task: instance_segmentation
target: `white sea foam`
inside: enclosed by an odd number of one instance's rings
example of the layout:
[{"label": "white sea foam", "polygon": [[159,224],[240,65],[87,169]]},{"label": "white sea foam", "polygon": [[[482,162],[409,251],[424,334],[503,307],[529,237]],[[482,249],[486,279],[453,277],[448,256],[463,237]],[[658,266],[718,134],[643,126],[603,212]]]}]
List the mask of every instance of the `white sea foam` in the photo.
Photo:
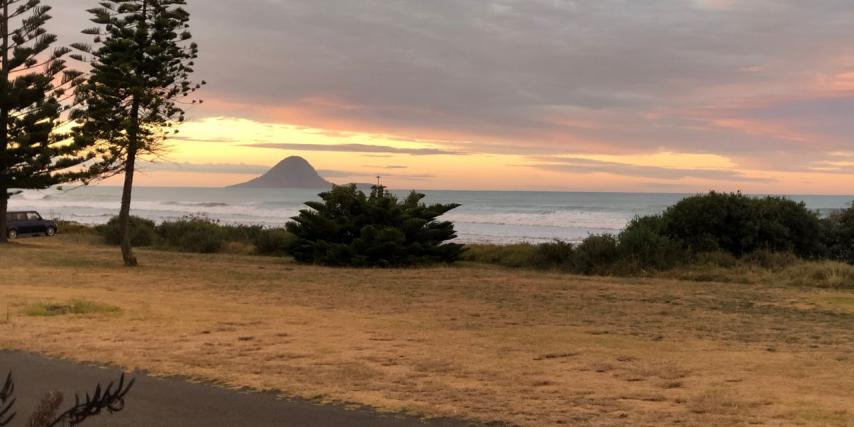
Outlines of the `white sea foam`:
[{"label": "white sea foam", "polygon": [[[683,195],[564,193],[485,192],[429,191],[427,202],[458,203],[462,206],[445,215],[442,219],[454,222],[461,242],[509,243],[525,241],[539,242],[557,239],[577,242],[592,233],[618,233],[634,216],[657,213],[680,199]],[[255,190],[176,188],[137,188],[134,193],[132,214],[158,221],[195,215],[205,216],[225,223],[282,226],[302,209],[305,200],[317,200],[316,192],[309,190]],[[87,187],[65,192],[55,191],[26,191],[10,199],[11,209],[32,209],[40,211],[44,216],[92,224],[105,223],[119,211],[120,189],[112,187]],[[850,197],[801,197],[813,209],[841,208],[851,201]]]},{"label": "white sea foam", "polygon": [[618,230],[624,227],[634,214],[623,212],[598,212],[579,210],[567,210],[552,212],[499,212],[495,213],[473,212],[452,212],[446,215],[444,219],[457,223],[486,224],[501,226],[511,226],[515,225],[553,227],[564,227],[571,226],[577,228],[604,229]]}]

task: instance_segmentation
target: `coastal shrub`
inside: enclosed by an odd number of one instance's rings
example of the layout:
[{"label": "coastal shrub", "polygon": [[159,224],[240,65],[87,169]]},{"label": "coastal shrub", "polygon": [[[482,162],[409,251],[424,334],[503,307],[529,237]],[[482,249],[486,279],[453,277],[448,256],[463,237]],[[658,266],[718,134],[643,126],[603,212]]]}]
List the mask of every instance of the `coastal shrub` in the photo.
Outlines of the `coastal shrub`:
[{"label": "coastal shrub", "polygon": [[631,269],[644,271],[653,270],[665,270],[689,261],[689,254],[684,248],[682,242],[667,236],[663,235],[664,221],[659,215],[635,218],[618,237],[618,247],[619,257],[624,266]]},{"label": "coastal shrub", "polygon": [[854,264],[854,202],[850,207],[840,212],[834,213],[824,220],[827,254],[830,259]]},{"label": "coastal shrub", "polygon": [[498,265],[513,268],[532,268],[535,264],[535,259],[537,255],[537,246],[529,243],[519,243],[517,244],[474,244],[466,245],[466,249],[461,255],[461,260],[481,263]]},{"label": "coastal shrub", "polygon": [[413,192],[404,200],[400,201],[382,186],[373,187],[371,194],[367,195],[354,185],[336,186],[330,191],[319,194],[322,201],[305,203],[310,208],[302,210],[286,227],[297,239],[291,251],[295,259],[300,262],[339,266],[388,267],[437,263],[450,263],[458,260],[463,249],[462,245],[447,242],[457,237],[453,224],[449,222],[437,221],[438,217],[459,206],[455,204],[439,204],[427,205],[421,202],[426,195]]},{"label": "coastal shrub", "polygon": [[572,244],[561,240],[555,240],[555,241],[537,244],[533,254],[533,265],[538,268],[550,269],[567,268],[570,266],[575,252]]},{"label": "coastal shrub", "polygon": [[762,249],[773,251],[792,252],[804,258],[820,257],[824,252],[823,227],[817,214],[807,209],[805,204],[780,197],[753,198],[737,193],[711,193],[689,197],[670,207],[662,215],[662,234],[681,242],[694,251],[701,252],[721,249],[738,256]]},{"label": "coastal shrub", "polygon": [[837,289],[854,289],[854,266],[844,263],[831,261],[809,262],[802,261],[794,264],[783,270],[777,274],[777,282],[789,285],[805,287],[813,287]]},{"label": "coastal shrub", "polygon": [[188,252],[203,253],[215,253],[220,251],[228,240],[228,232],[216,222],[204,217],[186,217],[175,221],[164,222],[157,228],[157,232],[166,246]]},{"label": "coastal shrub", "polygon": [[59,234],[96,234],[97,232],[95,228],[91,226],[72,221],[68,221],[56,219]]},{"label": "coastal shrub", "polygon": [[[225,225],[205,217],[187,216],[177,220],[165,221],[158,226],[153,221],[137,217],[131,217],[130,224],[132,243],[136,247],[155,246],[166,249],[198,253],[213,253],[222,252],[246,254],[256,253],[262,255],[286,256],[297,238],[282,228],[269,229],[256,225]],[[105,225],[94,227],[95,232],[103,236],[108,244],[119,245],[118,217],[112,219]],[[75,233],[84,233],[91,232],[92,228],[80,225],[68,229]]]},{"label": "coastal shrub", "polygon": [[695,254],[691,257],[691,264],[700,266],[717,267],[729,268],[734,267],[740,262],[738,258],[728,252],[722,251],[712,251],[710,252],[703,252]]},{"label": "coastal shrub", "polygon": [[293,234],[282,228],[275,228],[262,230],[251,238],[258,254],[267,255],[283,256],[289,254],[297,239]]},{"label": "coastal shrub", "polygon": [[790,252],[771,251],[766,249],[761,249],[748,254],[747,254],[741,258],[742,261],[750,265],[754,265],[771,271],[780,271],[800,261],[799,257]]},{"label": "coastal shrub", "polygon": [[[129,225],[131,244],[136,247],[144,247],[154,245],[157,241],[157,235],[155,223],[153,221],[139,217],[131,216],[129,219]],[[121,236],[119,232],[119,222],[118,217],[114,217],[109,220],[107,224],[96,227],[96,231],[104,238],[106,243],[112,245],[117,245],[121,244]]]},{"label": "coastal shrub", "polygon": [[571,263],[574,252],[573,245],[567,242],[556,240],[555,241],[537,244],[524,243],[500,245],[494,244],[481,244],[467,245],[461,259],[467,261],[499,265],[512,268],[550,269],[568,269]]},{"label": "coastal shrub", "polygon": [[591,235],[586,238],[575,248],[570,267],[571,271],[576,273],[589,275],[598,274],[606,275],[611,273],[613,267],[619,260],[619,251],[617,238],[610,234],[604,234],[600,235]]}]

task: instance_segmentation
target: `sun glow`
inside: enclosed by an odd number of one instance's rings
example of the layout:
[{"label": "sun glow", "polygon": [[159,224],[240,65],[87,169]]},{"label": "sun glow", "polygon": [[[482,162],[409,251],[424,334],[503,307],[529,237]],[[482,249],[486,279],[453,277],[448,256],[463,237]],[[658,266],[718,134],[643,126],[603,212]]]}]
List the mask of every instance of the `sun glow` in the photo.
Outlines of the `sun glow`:
[{"label": "sun glow", "polygon": [[[735,159],[715,154],[665,151],[633,154],[599,154],[566,152],[552,155],[492,154],[469,150],[466,144],[451,141],[429,140],[387,134],[330,130],[285,124],[266,123],[237,118],[213,117],[183,123],[178,135],[167,141],[165,153],[155,166],[143,164],[136,182],[145,186],[190,186],[213,187],[226,186],[249,180],[288,156],[303,156],[328,180],[339,184],[373,182],[379,175],[390,187],[406,189],[466,189],[556,191],[618,191],[697,192],[711,189],[763,193],[802,193],[819,192],[839,182],[839,169],[847,167],[847,163],[816,164],[812,172],[786,172],[743,169]],[[109,185],[119,184],[121,176],[105,181]],[[838,193],[854,192],[854,188],[839,188]],[[844,156],[835,160],[846,163],[849,159]]]}]

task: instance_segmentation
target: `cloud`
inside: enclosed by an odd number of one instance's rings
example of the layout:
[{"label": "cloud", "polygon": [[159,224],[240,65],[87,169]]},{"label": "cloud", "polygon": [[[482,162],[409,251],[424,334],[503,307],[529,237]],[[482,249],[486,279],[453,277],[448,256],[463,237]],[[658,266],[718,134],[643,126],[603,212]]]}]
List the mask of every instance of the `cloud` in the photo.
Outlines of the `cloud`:
[{"label": "cloud", "polygon": [[714,181],[728,181],[775,182],[773,179],[752,177],[736,171],[717,169],[689,169],[634,165],[622,163],[601,161],[581,158],[561,157],[553,158],[540,158],[541,162],[531,166],[538,169],[579,174],[585,174],[604,173],[624,176],[668,180],[677,180],[685,178],[699,178]]},{"label": "cloud", "polygon": [[318,174],[325,178],[353,177],[358,176],[363,176],[367,174],[361,172],[352,171],[336,170],[329,170],[325,169],[323,170],[317,170]]},{"label": "cloud", "polygon": [[217,143],[236,143],[241,142],[240,140],[235,138],[221,137],[203,137],[205,138],[187,136],[178,134],[180,135],[169,136],[169,141],[194,142]]},{"label": "cloud", "polygon": [[286,150],[307,151],[333,152],[374,153],[382,153],[405,154],[420,156],[445,155],[458,155],[462,153],[436,148],[404,148],[387,146],[363,144],[339,144],[329,145],[309,144],[287,143],[259,143],[257,144],[243,144],[244,147]]},{"label": "cloud", "polygon": [[[359,131],[399,135],[405,138],[463,142],[431,144],[441,154],[473,153],[544,155],[567,153],[645,153],[661,151],[720,154],[735,159],[741,167],[773,171],[808,170],[816,162],[827,161],[827,152],[854,150],[850,112],[854,106],[854,6],[850,0],[644,0],[557,1],[553,0],[433,0],[429,1],[333,0],[201,0],[190,2],[193,33],[201,47],[196,76],[211,83],[200,94],[211,101],[190,110],[190,117],[225,115],[325,129],[331,134]],[[60,34],[63,44],[84,39],[78,31],[90,25],[84,10],[92,5],[90,0],[57,0],[50,28]],[[355,147],[352,152],[401,154],[393,151]]]},{"label": "cloud", "polygon": [[[326,178],[352,178],[372,180],[376,178],[376,174],[368,172],[349,171],[329,170],[318,170],[317,173]],[[431,174],[407,174],[385,173],[381,177],[386,178],[392,177],[406,180],[429,180],[437,177]]]},{"label": "cloud", "polygon": [[382,169],[386,169],[390,170],[395,169],[406,169],[410,168],[408,166],[398,165],[366,165],[363,167],[369,168]]},{"label": "cloud", "polygon": [[226,174],[236,174],[259,175],[267,172],[270,168],[269,166],[240,164],[200,164],[186,163],[164,162],[145,162],[140,165],[140,170],[147,171],[163,171],[180,172],[203,173]]}]

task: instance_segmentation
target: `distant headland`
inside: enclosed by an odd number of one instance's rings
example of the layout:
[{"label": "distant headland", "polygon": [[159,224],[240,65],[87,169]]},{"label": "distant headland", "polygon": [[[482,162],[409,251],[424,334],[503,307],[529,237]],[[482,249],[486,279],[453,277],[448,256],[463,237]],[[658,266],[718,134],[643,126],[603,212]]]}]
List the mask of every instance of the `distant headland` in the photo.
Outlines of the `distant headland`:
[{"label": "distant headland", "polygon": [[295,188],[318,189],[331,187],[333,184],[321,177],[310,163],[302,157],[296,156],[291,156],[281,161],[264,174],[247,182],[231,186],[228,188]]}]

